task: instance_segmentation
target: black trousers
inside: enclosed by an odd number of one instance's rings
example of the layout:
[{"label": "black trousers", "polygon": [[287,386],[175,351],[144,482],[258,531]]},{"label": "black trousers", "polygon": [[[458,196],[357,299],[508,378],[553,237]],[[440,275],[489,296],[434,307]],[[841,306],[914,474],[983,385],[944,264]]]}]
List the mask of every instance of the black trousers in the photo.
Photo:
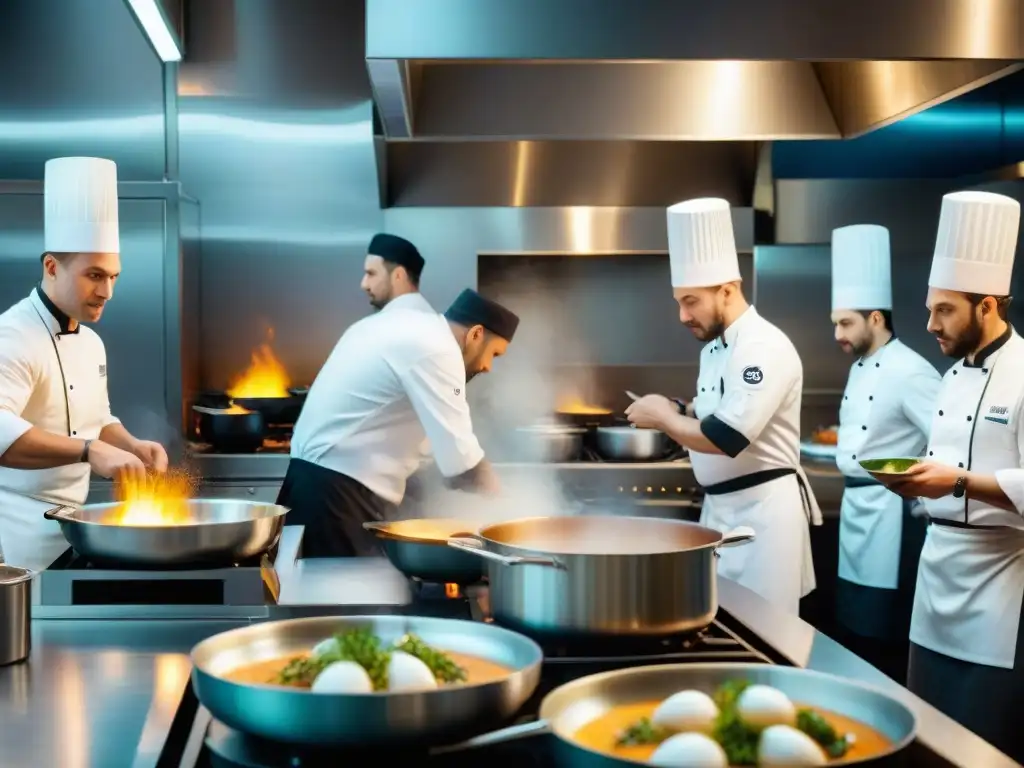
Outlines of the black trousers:
[{"label": "black trousers", "polygon": [[380,522],[394,517],[395,506],[377,496],[357,481],[344,475],[303,460],[291,458],[277,503],[290,509],[285,519],[285,525],[304,525],[302,558],[354,557],[379,556],[383,553],[374,534],[363,529],[362,524],[371,521]]}]

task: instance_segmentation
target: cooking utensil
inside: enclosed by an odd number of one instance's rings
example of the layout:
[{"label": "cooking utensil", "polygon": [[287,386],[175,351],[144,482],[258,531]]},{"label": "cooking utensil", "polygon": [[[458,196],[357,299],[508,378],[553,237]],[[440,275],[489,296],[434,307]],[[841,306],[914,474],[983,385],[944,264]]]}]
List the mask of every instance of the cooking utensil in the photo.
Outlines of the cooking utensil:
[{"label": "cooking utensil", "polygon": [[571,461],[577,458],[580,454],[586,429],[558,424],[538,424],[517,429],[517,435],[522,453],[528,460],[555,463]]},{"label": "cooking utensil", "polygon": [[197,432],[201,440],[222,451],[249,453],[254,451],[262,445],[265,435],[265,422],[262,413],[241,408],[235,409],[227,408],[221,409],[195,405],[192,409],[197,419]]},{"label": "cooking utensil", "polygon": [[663,636],[698,631],[711,623],[718,609],[715,553],[719,548],[753,541],[754,530],[744,527],[726,534],[692,523],[661,518],[609,515],[586,515],[522,519],[487,526],[471,537],[452,538],[447,545],[487,559],[490,609],[495,621],[531,636],[564,638],[568,635]]},{"label": "cooking utensil", "polygon": [[[192,651],[193,687],[198,698],[214,717],[237,730],[279,742],[318,746],[397,747],[448,744],[505,724],[533,693],[540,679],[542,651],[533,641],[502,628],[483,623],[413,616],[378,616],[322,617],[263,623],[221,633],[199,643]],[[387,644],[413,632],[431,647],[475,656],[510,668],[509,676],[493,682],[441,687],[435,690],[399,693],[347,694],[326,694],[282,687],[241,684],[224,678],[223,674],[242,664],[310,652],[314,645],[333,634],[359,628],[369,629]]]},{"label": "cooking utensil", "polygon": [[615,707],[664,699],[681,690],[696,689],[711,694],[722,684],[731,680],[744,680],[777,688],[799,705],[828,711],[851,718],[880,732],[892,743],[889,749],[864,759],[829,760],[829,767],[861,764],[895,756],[912,743],[916,733],[916,717],[905,705],[880,690],[846,678],[800,668],[748,663],[695,663],[635,667],[596,674],[577,679],[556,688],[545,696],[539,709],[539,720],[483,735],[451,747],[435,750],[434,754],[459,751],[541,734],[555,735],[556,764],[570,768],[600,766],[636,766],[638,762],[595,752],[578,744],[572,737],[581,727]]},{"label": "cooking utensil", "polygon": [[919,458],[890,458],[888,459],[868,459],[859,461],[860,466],[877,479],[882,480],[886,478],[892,478],[904,474],[912,467],[922,462]]},{"label": "cooking utensil", "polygon": [[[293,425],[297,420],[305,400],[305,394],[301,389],[289,390],[289,397],[241,398],[232,398],[232,402],[241,407],[250,410],[260,412],[268,425]],[[297,392],[302,394],[293,394]]]},{"label": "cooking utensil", "polygon": [[80,508],[58,507],[44,513],[45,518],[57,521],[66,540],[76,552],[94,562],[124,564],[146,567],[182,565],[231,565],[263,554],[278,541],[288,508],[276,505],[236,500],[193,499],[181,502],[187,506],[189,522],[183,524],[121,525],[104,521],[115,517],[125,506],[119,503],[89,504]]},{"label": "cooking utensil", "polygon": [[23,661],[29,657],[31,648],[31,580],[35,574],[30,570],[0,563],[0,667]]},{"label": "cooking utensil", "polygon": [[406,576],[428,582],[474,585],[483,579],[485,567],[481,559],[448,547],[447,540],[454,536],[468,536],[477,529],[478,525],[455,519],[411,519],[395,522],[363,522],[364,529],[374,532],[381,541],[385,554],[393,565]]},{"label": "cooking utensil", "polygon": [[640,399],[640,396],[626,389],[625,394],[634,402]]},{"label": "cooking utensil", "polygon": [[596,429],[596,447],[599,454],[605,459],[626,461],[649,460],[658,459],[668,452],[672,442],[665,433],[658,430],[625,426],[601,426]]}]

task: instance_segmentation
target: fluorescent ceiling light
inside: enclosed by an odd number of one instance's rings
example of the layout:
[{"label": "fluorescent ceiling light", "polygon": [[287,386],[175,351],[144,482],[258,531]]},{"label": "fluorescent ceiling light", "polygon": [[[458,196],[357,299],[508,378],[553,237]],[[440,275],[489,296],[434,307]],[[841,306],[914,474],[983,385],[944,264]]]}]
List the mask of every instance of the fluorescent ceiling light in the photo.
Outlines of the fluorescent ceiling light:
[{"label": "fluorescent ceiling light", "polygon": [[128,5],[159,56],[165,62],[179,62],[182,57],[175,35],[172,30],[156,0],[127,0]]}]

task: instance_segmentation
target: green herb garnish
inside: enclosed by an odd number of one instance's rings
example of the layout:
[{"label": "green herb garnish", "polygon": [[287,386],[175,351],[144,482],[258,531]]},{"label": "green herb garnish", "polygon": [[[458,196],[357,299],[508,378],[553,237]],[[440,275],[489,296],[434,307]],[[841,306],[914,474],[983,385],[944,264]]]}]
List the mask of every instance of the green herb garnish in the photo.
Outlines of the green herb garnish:
[{"label": "green herb garnish", "polygon": [[828,755],[833,758],[842,758],[846,753],[850,746],[845,736],[839,735],[833,727],[818,713],[809,709],[802,709],[797,712],[796,727],[807,735],[824,748]]},{"label": "green herb garnish", "polygon": [[737,709],[738,698],[750,684],[748,680],[728,680],[715,691],[713,698],[719,709],[719,714],[716,719],[712,735],[725,751],[731,766],[757,765],[759,731],[745,723],[739,716]]},{"label": "green herb garnish", "polygon": [[618,746],[656,745],[664,741],[673,734],[671,730],[654,725],[649,718],[644,717],[634,724],[626,728],[617,738],[616,742]]},{"label": "green herb garnish", "polygon": [[401,651],[415,657],[424,663],[431,671],[437,680],[443,683],[454,683],[466,681],[467,675],[466,670],[458,665],[446,654],[431,647],[415,634],[406,634],[395,644],[394,649]]}]

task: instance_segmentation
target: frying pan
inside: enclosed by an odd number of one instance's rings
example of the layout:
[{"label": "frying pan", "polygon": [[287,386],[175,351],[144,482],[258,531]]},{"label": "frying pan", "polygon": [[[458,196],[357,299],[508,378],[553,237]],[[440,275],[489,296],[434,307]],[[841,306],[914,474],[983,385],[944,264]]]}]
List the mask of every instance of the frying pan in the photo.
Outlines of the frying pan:
[{"label": "frying pan", "polygon": [[266,423],[275,425],[294,424],[297,420],[308,392],[308,388],[291,388],[288,397],[254,398],[232,398],[232,402],[244,408],[262,413]]},{"label": "frying pan", "polygon": [[557,765],[578,768],[648,765],[641,762],[596,752],[575,742],[572,735],[581,727],[616,706],[664,699],[681,690],[698,689],[710,694],[728,680],[744,680],[777,688],[800,705],[827,710],[850,718],[876,729],[891,742],[890,750],[867,759],[830,760],[829,767],[884,762],[889,765],[899,764],[903,751],[915,739],[916,719],[912,712],[902,703],[875,688],[843,678],[800,668],[748,663],[707,663],[645,666],[596,674],[574,680],[551,691],[542,701],[538,721],[499,730],[451,747],[433,750],[437,753],[459,751],[540,734],[554,734]]},{"label": "frying pan", "polygon": [[[379,615],[375,616],[321,617],[262,623],[224,632],[202,641],[192,649],[193,685],[198,700],[220,721],[243,732],[274,741],[316,747],[397,748],[451,744],[505,724],[523,705],[539,684],[543,653],[533,641],[504,629],[484,623],[423,617]],[[435,690],[397,693],[326,694],[291,688],[242,684],[227,679],[222,675],[240,665],[310,651],[315,644],[333,634],[359,628],[369,629],[387,644],[413,632],[431,646],[489,660],[512,669],[507,677],[493,682],[442,687]]]},{"label": "frying pan", "polygon": [[371,531],[380,539],[385,554],[392,564],[406,576],[426,582],[466,585],[476,584],[482,580],[486,569],[485,562],[476,556],[452,548],[447,545],[448,538],[459,535],[467,536],[475,532],[479,526],[462,520],[454,519],[411,519],[403,521],[385,522],[363,522],[364,529]]}]

